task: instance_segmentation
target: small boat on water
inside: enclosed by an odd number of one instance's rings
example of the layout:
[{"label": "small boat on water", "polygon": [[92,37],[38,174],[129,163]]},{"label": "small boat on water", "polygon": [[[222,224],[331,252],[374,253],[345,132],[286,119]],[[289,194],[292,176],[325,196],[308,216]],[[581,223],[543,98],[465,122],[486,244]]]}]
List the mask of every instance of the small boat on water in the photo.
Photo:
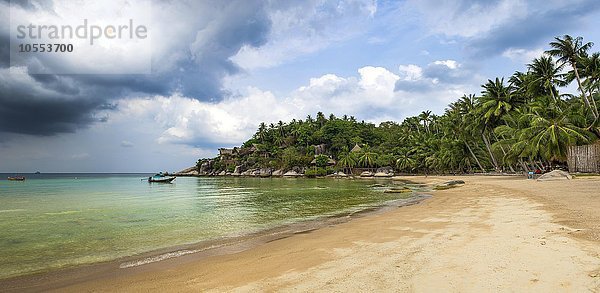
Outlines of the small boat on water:
[{"label": "small boat on water", "polygon": [[151,183],[170,183],[177,178],[175,177],[168,177],[161,173],[160,173],[148,178],[148,182]]},{"label": "small boat on water", "polygon": [[8,180],[11,181],[25,181],[25,177],[23,176],[15,176],[13,177],[8,177]]}]

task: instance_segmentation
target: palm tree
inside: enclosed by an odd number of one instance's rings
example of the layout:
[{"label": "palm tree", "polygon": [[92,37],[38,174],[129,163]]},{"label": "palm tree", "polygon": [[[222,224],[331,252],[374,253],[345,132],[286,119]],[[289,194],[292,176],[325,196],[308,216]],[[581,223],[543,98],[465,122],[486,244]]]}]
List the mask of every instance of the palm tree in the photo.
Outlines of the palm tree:
[{"label": "palm tree", "polygon": [[521,135],[521,139],[529,141],[531,146],[531,154],[538,155],[547,160],[566,161],[567,150],[568,146],[578,143],[586,143],[590,141],[592,136],[590,132],[575,125],[571,120],[572,114],[561,113],[553,117],[545,117],[535,113],[531,113],[526,115],[530,122],[530,127],[523,129]]},{"label": "palm tree", "polygon": [[350,170],[350,173],[352,173],[352,167],[353,169],[356,165],[356,160],[353,153],[347,151],[347,147],[346,146],[346,151],[341,154],[338,161],[338,166],[343,168],[344,172],[348,174],[347,170]]},{"label": "palm tree", "polygon": [[322,112],[318,112],[316,117],[316,121],[319,125],[319,126],[321,129],[326,121],[326,119],[323,113]]},{"label": "palm tree", "polygon": [[404,150],[398,157],[396,161],[396,166],[400,171],[404,170],[408,170],[410,173],[415,167],[415,161],[408,150]]},{"label": "palm tree", "polygon": [[587,89],[589,93],[591,98],[593,99],[594,91],[596,91],[596,93],[600,93],[600,52],[595,52],[588,57],[582,59],[583,66],[583,70],[582,74],[587,76],[587,79],[583,82],[583,86]]},{"label": "palm tree", "polygon": [[524,102],[519,96],[512,93],[510,87],[504,85],[504,79],[496,78],[494,81],[490,80],[481,87],[485,88],[482,92],[483,95],[477,99],[477,107],[474,112],[482,114],[480,117],[472,120],[472,127],[480,128],[481,135],[495,169],[499,171],[500,167],[493,153],[491,145],[492,143],[489,134],[491,133],[490,129],[494,129],[504,117],[511,118],[510,113]]},{"label": "palm tree", "polygon": [[487,124],[495,124],[501,117],[510,112],[524,101],[519,100],[518,96],[512,94],[510,86],[504,86],[504,78],[501,79],[497,78],[494,81],[490,80],[482,86],[484,90],[482,92],[483,96],[478,99],[480,103],[479,110],[483,115]]},{"label": "palm tree", "polygon": [[554,41],[549,44],[554,49],[547,50],[546,53],[559,59],[557,61],[563,64],[569,63],[573,69],[578,85],[578,87],[582,95],[582,98],[586,106],[590,108],[595,119],[599,117],[595,102],[591,103],[586,94],[583,88],[581,79],[578,72],[577,65],[579,61],[583,56],[587,56],[587,51],[593,46],[592,42],[583,43],[583,37],[578,37],[574,38],[569,35],[565,35],[561,38],[556,36]]},{"label": "palm tree", "polygon": [[365,145],[363,148],[360,156],[358,162],[361,166],[370,168],[373,167],[376,159],[377,154],[371,151],[369,146]]},{"label": "palm tree", "polygon": [[564,81],[560,78],[560,73],[564,65],[557,66],[554,62],[550,56],[543,56],[535,59],[527,66],[532,75],[533,79],[533,83],[538,85],[539,87],[548,91],[557,104],[559,102],[557,97],[558,93],[555,86],[560,84]]},{"label": "palm tree", "polygon": [[266,130],[267,126],[266,123],[262,122],[261,122],[258,129],[257,135],[261,142],[262,143],[264,143],[265,138],[266,134]]},{"label": "palm tree", "polygon": [[284,121],[279,120],[278,124],[277,125],[278,128],[280,132],[281,137],[285,137],[285,131],[284,126],[286,125],[282,122]]},{"label": "palm tree", "polygon": [[432,112],[428,110],[427,111],[423,111],[418,117],[418,118],[423,124],[423,126],[426,132],[430,132],[429,123],[430,125],[431,120],[431,116]]}]

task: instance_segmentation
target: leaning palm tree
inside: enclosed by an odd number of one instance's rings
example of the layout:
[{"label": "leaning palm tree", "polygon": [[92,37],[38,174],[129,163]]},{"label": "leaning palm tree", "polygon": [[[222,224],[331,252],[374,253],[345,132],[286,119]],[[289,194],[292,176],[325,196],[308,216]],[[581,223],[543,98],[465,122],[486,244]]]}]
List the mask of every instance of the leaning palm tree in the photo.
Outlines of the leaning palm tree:
[{"label": "leaning palm tree", "polygon": [[565,64],[557,66],[550,56],[542,56],[539,58],[535,58],[532,63],[527,66],[533,78],[532,83],[536,85],[541,89],[544,89],[544,91],[548,91],[554,101],[559,105],[558,96],[558,92],[555,85],[560,85],[563,81],[560,77],[560,73]]},{"label": "leaning palm tree", "polygon": [[564,64],[569,63],[573,69],[578,85],[578,87],[582,95],[582,98],[586,106],[590,108],[595,119],[599,117],[597,108],[594,101],[590,102],[583,88],[581,79],[577,67],[578,63],[583,56],[587,56],[587,51],[593,46],[592,42],[583,43],[583,37],[578,37],[574,38],[569,35],[565,35],[562,37],[555,37],[555,41],[551,42],[550,45],[552,49],[545,51],[550,55],[558,58],[558,63]]}]

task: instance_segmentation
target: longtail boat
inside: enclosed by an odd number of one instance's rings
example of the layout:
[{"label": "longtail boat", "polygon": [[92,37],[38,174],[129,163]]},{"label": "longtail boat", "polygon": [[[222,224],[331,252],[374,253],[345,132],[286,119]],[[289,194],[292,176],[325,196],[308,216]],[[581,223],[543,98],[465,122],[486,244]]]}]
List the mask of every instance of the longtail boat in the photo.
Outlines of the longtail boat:
[{"label": "longtail boat", "polygon": [[157,174],[151,177],[148,177],[148,182],[151,183],[171,183],[174,179],[175,181],[176,177],[167,177],[161,173],[162,174]]}]

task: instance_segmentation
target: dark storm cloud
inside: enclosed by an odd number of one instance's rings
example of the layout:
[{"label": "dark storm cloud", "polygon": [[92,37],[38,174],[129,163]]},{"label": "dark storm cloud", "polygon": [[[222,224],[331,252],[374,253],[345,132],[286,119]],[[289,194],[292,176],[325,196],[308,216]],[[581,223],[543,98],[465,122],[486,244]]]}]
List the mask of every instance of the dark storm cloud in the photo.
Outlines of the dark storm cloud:
[{"label": "dark storm cloud", "polygon": [[[594,0],[588,0],[577,3],[565,2],[560,7],[550,8],[544,11],[535,12],[535,10],[522,19],[512,19],[506,24],[496,27],[481,37],[474,38],[467,42],[466,48],[472,57],[477,58],[493,56],[500,54],[510,48],[530,48],[547,43],[555,37],[566,34],[572,34],[572,29],[582,25],[585,20],[584,17],[600,9],[600,1]],[[538,3],[542,7],[546,7],[542,3]]]},{"label": "dark storm cloud", "polygon": [[[66,132],[72,132],[98,121],[106,121],[109,117],[95,117],[98,111],[106,109],[116,99],[143,94],[152,95],[169,95],[177,91],[186,96],[206,101],[220,101],[227,93],[222,90],[222,79],[228,75],[237,73],[241,70],[230,60],[243,46],[260,46],[266,42],[271,24],[263,1],[236,0],[238,1],[206,1],[202,2],[190,1],[183,5],[179,2],[156,1],[162,5],[177,5],[178,13],[185,13],[187,18],[181,19],[186,31],[178,32],[176,40],[169,34],[156,41],[166,43],[167,54],[180,56],[173,61],[165,56],[158,56],[153,59],[153,73],[148,75],[35,75],[24,72],[16,76],[11,74],[7,68],[10,64],[9,39],[7,31],[0,31],[0,67],[5,68],[0,73],[0,132],[18,133],[38,135],[50,135]],[[13,1],[13,3],[28,10],[52,7],[52,1]],[[206,15],[214,17],[209,21],[194,21],[196,14],[209,9],[213,9]],[[181,7],[188,8],[182,12]]]},{"label": "dark storm cloud", "polygon": [[101,106],[99,101],[86,99],[66,100],[50,100],[46,99],[40,100],[21,95],[22,99],[4,100],[0,105],[0,132],[17,133],[37,135],[50,135],[58,133],[62,133],[73,132],[81,127],[99,120],[93,117],[93,111]]}]

